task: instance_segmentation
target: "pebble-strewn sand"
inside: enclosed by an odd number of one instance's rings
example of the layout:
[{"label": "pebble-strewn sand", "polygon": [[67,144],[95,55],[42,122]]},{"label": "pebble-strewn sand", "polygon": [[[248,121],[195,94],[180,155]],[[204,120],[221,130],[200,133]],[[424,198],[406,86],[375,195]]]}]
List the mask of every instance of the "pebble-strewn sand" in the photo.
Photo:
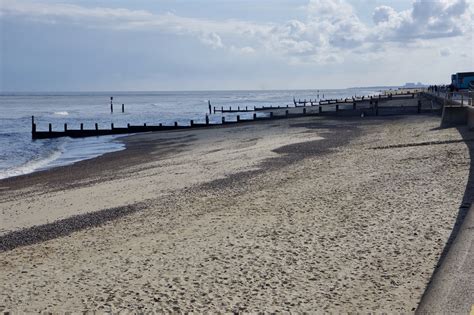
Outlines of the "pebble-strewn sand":
[{"label": "pebble-strewn sand", "polygon": [[[84,167],[107,169],[107,157],[94,164],[85,164],[74,185],[63,191],[57,189],[57,184],[34,186],[24,189],[16,181],[0,182],[0,186],[13,188],[0,190],[1,237],[13,248],[22,242],[5,236],[14,231],[88,212],[127,205],[131,213],[121,217],[114,208],[96,219],[105,221],[102,226],[81,230],[56,238],[59,229],[80,229],[74,225],[51,227],[51,240],[0,252],[0,310],[41,311],[122,310],[203,311],[390,311],[411,312],[416,308],[453,226],[468,178],[470,161],[466,144],[460,142],[375,149],[393,145],[462,139],[456,129],[438,129],[439,117],[422,115],[409,117],[324,119],[312,117],[210,130],[142,135],[130,138],[130,145],[142,157],[133,161],[133,150],[122,168],[107,171],[102,180],[91,180]],[[137,142],[160,143],[152,151],[137,147]],[[39,175],[53,182],[58,175],[54,173]],[[74,172],[74,168],[63,168],[60,172]]]}]

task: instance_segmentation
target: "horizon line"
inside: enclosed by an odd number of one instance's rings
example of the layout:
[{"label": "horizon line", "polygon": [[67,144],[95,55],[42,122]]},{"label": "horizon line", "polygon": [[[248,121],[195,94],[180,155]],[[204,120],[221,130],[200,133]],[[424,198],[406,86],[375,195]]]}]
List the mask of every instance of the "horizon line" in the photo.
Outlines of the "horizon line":
[{"label": "horizon line", "polygon": [[282,89],[275,88],[269,89],[215,89],[177,90],[110,90],[52,90],[28,90],[6,91],[0,91],[0,94],[5,95],[5,94],[26,93],[129,93],[133,92],[137,93],[150,92],[238,92],[251,91],[255,92],[276,91],[305,91],[312,90],[310,91],[336,90],[353,89],[376,88],[401,88],[405,85],[375,85],[373,86],[360,86],[354,87],[332,88],[312,88]]}]

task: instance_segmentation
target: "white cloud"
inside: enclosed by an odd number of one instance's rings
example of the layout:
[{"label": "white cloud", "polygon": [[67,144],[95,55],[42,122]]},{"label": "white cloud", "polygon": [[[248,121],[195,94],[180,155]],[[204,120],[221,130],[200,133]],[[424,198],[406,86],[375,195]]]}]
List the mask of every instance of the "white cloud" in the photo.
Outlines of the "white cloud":
[{"label": "white cloud", "polygon": [[375,8],[373,15],[373,20],[376,25],[378,25],[381,23],[385,23],[389,22],[391,18],[397,16],[397,12],[391,7],[387,6],[380,6]]},{"label": "white cloud", "polygon": [[111,19],[134,20],[151,18],[153,15],[147,11],[141,10],[132,10],[120,8],[88,8],[76,5],[68,4],[50,4],[38,2],[32,2],[8,0],[2,0],[0,9],[3,13],[8,14],[23,15],[30,16],[69,19],[75,19],[77,20],[85,18],[94,19]]},{"label": "white cloud", "polygon": [[[420,49],[433,39],[459,37],[472,31],[472,23],[473,15],[466,0],[415,0],[411,9],[399,12],[388,6],[378,6],[373,13],[374,26],[366,25],[359,19],[352,6],[344,0],[310,0],[305,8],[306,12],[306,19],[298,20],[293,19],[281,24],[243,21],[239,20],[214,20],[185,17],[170,13],[164,14],[154,14],[148,11],[119,8],[88,7],[70,4],[56,4],[41,2],[2,0],[0,14],[20,16],[49,23],[75,23],[89,27],[106,28],[121,30],[153,30],[180,35],[190,35],[196,37],[204,44],[214,49],[225,49],[243,54],[270,53],[287,59],[289,63],[327,63],[342,62],[345,56],[352,53],[362,58],[363,54],[381,54],[394,43]],[[439,51],[442,55],[447,53]]]},{"label": "white cloud", "polygon": [[246,46],[241,48],[240,47],[239,51],[244,54],[251,54],[255,52],[255,51],[256,50],[251,47]]},{"label": "white cloud", "polygon": [[376,26],[375,31],[372,38],[382,41],[391,41],[398,42],[429,39],[454,37],[462,35],[472,28],[472,15],[468,9],[468,3],[464,0],[415,0],[412,9],[399,12],[388,6],[381,6],[376,8],[373,15],[373,19]]},{"label": "white cloud", "polygon": [[213,49],[222,48],[224,47],[220,36],[213,32],[209,32],[211,33],[204,33],[200,38],[200,39],[203,43],[208,45],[212,47]]}]

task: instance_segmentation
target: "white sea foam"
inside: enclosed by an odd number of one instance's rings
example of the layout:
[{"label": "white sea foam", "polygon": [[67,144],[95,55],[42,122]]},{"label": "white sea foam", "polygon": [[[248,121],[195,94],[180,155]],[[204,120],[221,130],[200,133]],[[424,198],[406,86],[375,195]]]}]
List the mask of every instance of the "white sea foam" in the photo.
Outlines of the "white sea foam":
[{"label": "white sea foam", "polygon": [[59,111],[57,112],[52,113],[55,115],[62,116],[66,116],[70,114],[66,111]]},{"label": "white sea foam", "polygon": [[47,168],[47,166],[57,160],[61,155],[64,151],[64,144],[60,146],[56,150],[52,152],[48,155],[44,157],[31,160],[24,164],[18,166],[5,169],[0,171],[0,179],[2,179],[16,176],[28,174],[39,170]]},{"label": "white sea foam", "polygon": [[112,140],[119,137],[116,136],[106,136],[104,137],[99,137],[69,140],[63,142],[56,147],[56,149],[49,154],[45,156],[31,160],[24,164],[6,169],[0,170],[0,179],[23,175],[60,166],[69,165],[80,161],[97,157],[110,152],[119,151],[125,149],[125,144]]}]

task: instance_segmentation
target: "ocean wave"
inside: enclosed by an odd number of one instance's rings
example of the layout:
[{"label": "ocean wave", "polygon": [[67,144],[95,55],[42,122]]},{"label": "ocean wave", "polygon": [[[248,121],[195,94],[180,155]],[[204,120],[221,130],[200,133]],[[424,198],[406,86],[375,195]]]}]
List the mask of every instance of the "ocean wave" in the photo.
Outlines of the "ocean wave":
[{"label": "ocean wave", "polygon": [[0,179],[23,175],[60,166],[70,165],[75,163],[81,161],[97,157],[110,152],[119,151],[125,149],[124,142],[113,141],[121,136],[105,136],[100,138],[90,137],[92,138],[76,139],[72,140],[67,138],[57,139],[61,142],[56,141],[50,144],[50,148],[45,153],[43,149],[40,150],[44,152],[41,157],[29,161],[23,164],[5,168],[2,169],[0,163]]},{"label": "ocean wave", "polygon": [[52,113],[55,115],[62,116],[66,116],[70,114],[66,111],[59,111],[57,112]]},{"label": "ocean wave", "polygon": [[31,173],[45,168],[60,157],[64,150],[64,145],[60,145],[56,150],[50,152],[50,154],[38,159],[31,160],[26,163],[22,165],[17,166],[1,170],[0,171],[0,179],[23,175]]}]

